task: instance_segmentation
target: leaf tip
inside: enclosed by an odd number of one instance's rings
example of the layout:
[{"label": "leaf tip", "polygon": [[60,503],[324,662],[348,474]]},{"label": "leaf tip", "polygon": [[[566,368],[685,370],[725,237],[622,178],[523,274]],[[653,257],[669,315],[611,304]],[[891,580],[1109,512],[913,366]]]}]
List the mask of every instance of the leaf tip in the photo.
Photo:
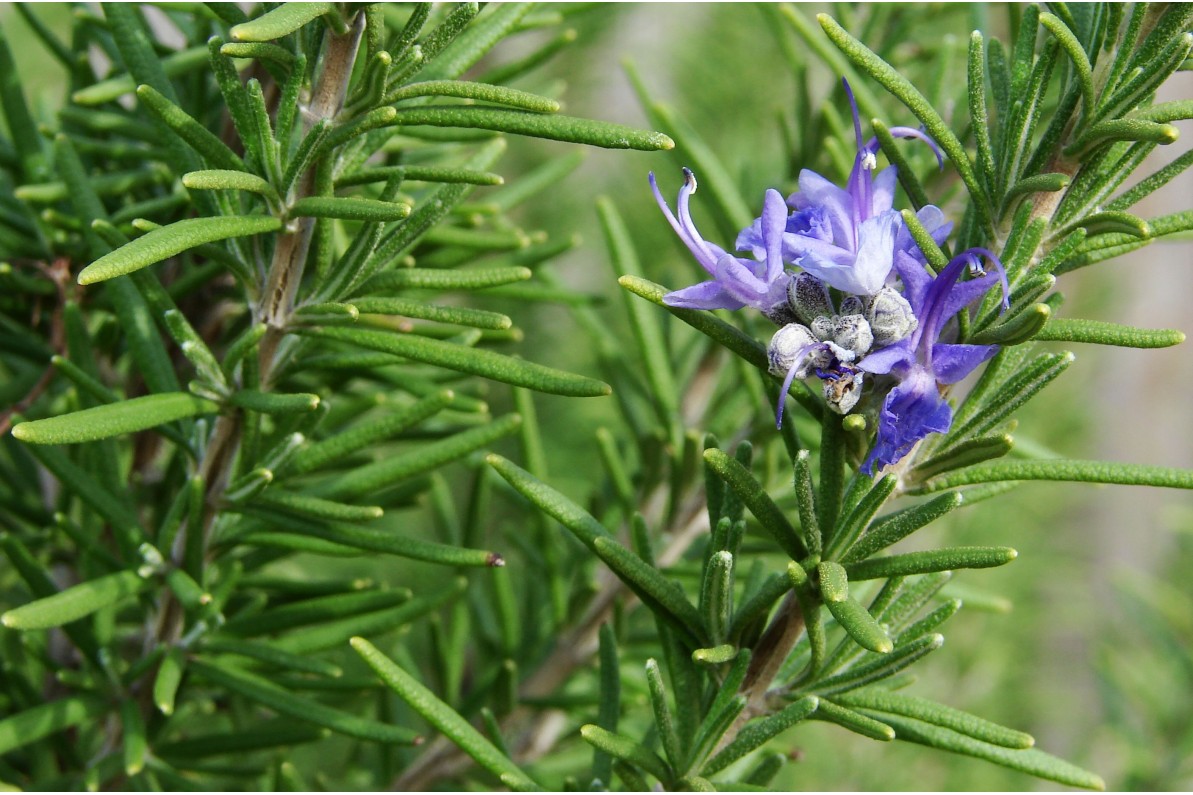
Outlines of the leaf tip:
[{"label": "leaf tip", "polygon": [[[28,442],[30,441],[28,432],[26,426],[30,423],[21,423],[14,425],[11,429],[11,435],[17,439],[24,442]],[[1,622],[4,619],[0,619]]]},{"label": "leaf tip", "polygon": [[503,556],[495,552],[491,552],[487,554],[486,565],[490,567],[500,568],[505,566],[506,562]]},{"label": "leaf tip", "polygon": [[0,615],[0,624],[8,628],[14,629],[18,628],[19,621],[15,620],[11,613],[12,612],[6,612],[2,615]]}]

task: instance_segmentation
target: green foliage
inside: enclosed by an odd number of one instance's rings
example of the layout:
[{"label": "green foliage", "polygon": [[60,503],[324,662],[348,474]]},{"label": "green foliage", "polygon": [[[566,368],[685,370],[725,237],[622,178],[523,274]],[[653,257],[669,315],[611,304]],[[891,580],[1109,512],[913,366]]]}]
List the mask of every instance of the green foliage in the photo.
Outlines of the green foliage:
[{"label": "green foliage", "polygon": [[[1188,6],[1016,6],[1003,42],[1000,9],[940,12],[979,30],[942,44],[915,32],[922,7],[842,7],[813,21],[797,6],[760,9],[756,46],[774,46],[767,78],[795,80],[777,121],[753,116],[748,124],[789,147],[776,174],[763,153],[720,147],[693,109],[655,99],[656,74],[626,67],[651,130],[563,114],[562,89],[539,69],[608,22],[612,10],[578,6],[282,3],[242,11],[237,5],[104,5],[53,25],[21,7],[40,47],[67,72],[63,108],[32,103],[31,65],[0,32],[0,421],[1,575],[0,782],[32,789],[745,789],[778,786],[795,733],[806,739],[830,723],[864,738],[945,750],[1074,787],[1103,788],[1100,777],[1034,748],[1032,735],[904,690],[962,608],[1002,607],[1002,597],[951,582],[954,571],[1003,567],[1019,554],[997,538],[895,546],[920,529],[1028,480],[1193,487],[1188,470],[1063,458],[1011,435],[1022,409],[1074,363],[1050,342],[1158,349],[1183,342],[1183,332],[1063,317],[1057,277],[1193,229],[1189,210],[1146,219],[1135,206],[1193,165],[1188,153],[1147,175],[1143,158],[1175,140],[1189,102],[1156,103],[1156,90],[1186,63],[1193,44]],[[878,406],[862,404],[844,419],[801,382],[781,431],[773,423],[780,381],[771,376],[759,318],[665,306],[666,282],[681,279],[623,202],[574,190],[599,224],[621,300],[606,308],[550,269],[577,241],[525,227],[534,196],[566,208],[582,156],[554,142],[548,162],[526,170],[523,138],[660,153],[700,172],[706,211],[727,242],[753,219],[759,177],[788,194],[799,168],[848,172],[854,135],[838,98],[812,96],[821,69],[849,80],[882,153],[899,168],[902,208],[938,204],[959,222],[952,243],[938,245],[910,209],[902,221],[937,273],[955,250],[982,245],[1007,265],[1009,308],[992,295],[949,325],[954,340],[1002,347],[972,387],[953,386],[954,424],[875,478],[858,471],[875,437]],[[1188,600],[1136,588],[1148,644],[1180,653]],[[911,115],[942,148],[945,168],[891,136]],[[1113,655],[1099,669],[1119,717],[1148,710],[1125,703]],[[713,46],[732,47],[733,30],[718,29]],[[524,45],[516,61],[502,53],[508,38]],[[1189,673],[1174,663],[1174,693]],[[701,69],[718,60],[697,46]]]}]

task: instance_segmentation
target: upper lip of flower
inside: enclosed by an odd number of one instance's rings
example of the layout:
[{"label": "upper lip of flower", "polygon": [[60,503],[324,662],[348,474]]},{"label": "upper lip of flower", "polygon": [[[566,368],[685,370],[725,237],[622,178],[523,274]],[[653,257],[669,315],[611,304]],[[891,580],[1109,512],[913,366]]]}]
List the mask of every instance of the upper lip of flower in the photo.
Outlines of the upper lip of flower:
[{"label": "upper lip of flower", "polygon": [[749,304],[765,312],[785,300],[785,270],[782,255],[782,236],[788,215],[781,194],[773,190],[767,190],[761,222],[765,259],[761,262],[736,257],[703,239],[691,218],[688,200],[698,185],[691,169],[683,168],[685,180],[678,194],[677,205],[678,218],[670,209],[660,191],[653,173],[648,176],[656,200],[672,227],[702,267],[714,280],[670,293],[663,300],[672,305],[690,304],[702,308],[738,308]]}]

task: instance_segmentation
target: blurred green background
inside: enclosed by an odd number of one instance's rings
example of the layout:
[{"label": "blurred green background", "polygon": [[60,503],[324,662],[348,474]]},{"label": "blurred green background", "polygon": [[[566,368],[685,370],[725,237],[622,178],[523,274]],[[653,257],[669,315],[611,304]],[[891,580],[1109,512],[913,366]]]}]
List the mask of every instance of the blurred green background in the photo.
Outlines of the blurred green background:
[{"label": "blurred green background", "polygon": [[[926,533],[952,544],[1009,544],[1021,552],[1009,568],[964,573],[959,584],[1006,598],[1007,611],[968,610],[951,623],[946,648],[919,666],[913,691],[1032,733],[1042,748],[1102,774],[1111,789],[1193,789],[1193,605],[1188,584],[1193,568],[1193,502],[1186,493],[1137,488],[1033,484],[952,516]],[[777,118],[797,106],[797,79],[782,54],[771,11],[744,4],[599,4],[572,18],[578,41],[523,84],[528,89],[559,94],[568,113],[649,127],[622,63],[634,62],[654,100],[665,102],[713,148],[745,195],[760,199],[768,186],[792,192],[795,169],[808,166],[834,177],[826,158],[799,163],[785,146]],[[1078,347],[1076,364],[1021,415],[1017,441],[1065,456],[1193,467],[1193,366],[1186,345],[1154,352]],[[581,242],[551,267],[562,281],[593,296],[612,340],[630,339],[614,275],[606,260],[593,202],[598,195],[612,196],[631,229],[646,276],[673,288],[696,281],[696,269],[655,206],[645,178],[654,169],[669,197],[679,182],[677,164],[666,155],[592,150],[572,176],[525,207],[518,219],[526,229],[578,235]],[[824,723],[808,723],[785,736],[795,759],[776,784],[795,789],[984,790],[1057,788],[994,766],[903,744],[882,745]],[[1061,314],[1153,327],[1193,329],[1191,243],[1163,243],[1061,279],[1067,301]],[[958,97],[964,89],[964,47],[971,28],[1006,37],[1007,15],[1003,6],[899,4],[882,30],[913,64],[920,53],[952,52],[953,69],[935,78]],[[553,484],[583,501],[597,452],[592,430],[619,422],[613,401],[537,397]],[[596,373],[592,346],[563,307],[519,306],[514,317],[526,334],[522,353],[533,360],[583,373]],[[49,120],[62,97],[64,75],[40,50],[10,6],[3,5],[0,17],[41,118]],[[511,176],[575,150],[563,144],[515,140],[498,170]],[[1143,217],[1186,208],[1193,193],[1193,174],[1186,173],[1140,206]],[[837,77],[821,64],[809,70],[808,83],[815,102],[825,98]],[[482,68],[515,58],[536,31],[504,43]],[[1193,96],[1193,75],[1184,71],[1164,89],[1169,100]],[[874,9],[837,6],[825,9],[844,23],[861,24]],[[52,25],[71,12],[67,6],[43,5],[38,12]],[[344,567],[379,580],[394,576],[354,560]],[[1156,154],[1157,167],[1187,147],[1181,142]],[[891,104],[888,122],[912,123]],[[790,118],[798,128],[814,131],[816,120]],[[324,760],[303,757],[297,764],[317,770]],[[930,539],[916,536],[906,548],[927,546]],[[706,236],[728,245],[709,224]],[[702,193],[692,201],[698,225]]]}]

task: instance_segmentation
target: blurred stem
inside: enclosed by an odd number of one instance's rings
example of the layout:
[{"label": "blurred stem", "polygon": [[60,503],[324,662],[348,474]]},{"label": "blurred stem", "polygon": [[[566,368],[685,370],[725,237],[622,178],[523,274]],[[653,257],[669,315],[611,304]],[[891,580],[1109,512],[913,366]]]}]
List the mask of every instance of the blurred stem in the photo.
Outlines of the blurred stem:
[{"label": "blurred stem", "polygon": [[[276,354],[294,305],[314,227],[314,219],[303,218],[279,235],[258,315],[265,318],[268,328],[260,344],[260,382],[265,387],[276,362]],[[222,415],[217,419],[198,472],[205,485],[204,501],[198,527],[183,526],[170,554],[176,566],[184,562],[187,536],[197,532],[202,535],[204,556],[210,545],[210,538],[219,510],[219,500],[228,483],[240,445],[243,429],[242,414],[237,412]],[[305,131],[324,119],[333,119],[342,107],[364,29],[365,14],[357,14],[347,32],[341,35],[329,32],[322,72],[314,88],[312,101],[303,121]],[[185,614],[170,592],[166,593],[154,635],[159,643],[175,643],[181,635]],[[308,196],[314,183],[314,169],[310,168],[302,175],[292,200]],[[196,577],[202,585],[202,572],[192,572]]]},{"label": "blurred stem", "polygon": [[753,656],[739,692],[748,698],[748,703],[719,741],[713,754],[718,752],[734,740],[748,721],[767,711],[767,691],[805,629],[805,621],[801,605],[795,591],[789,591],[766,630],[753,650]]},{"label": "blurred stem", "polygon": [[[257,316],[267,324],[267,331],[260,344],[260,367],[262,388],[268,386],[276,359],[276,353],[294,308],[316,222],[316,218],[301,218],[288,225],[278,238]],[[342,108],[365,27],[365,14],[357,13],[345,34],[331,34],[323,61],[323,70],[315,87],[309,108],[303,119],[304,134],[320,121],[333,121]],[[313,165],[302,174],[289,200],[291,204],[313,194],[315,169]]]}]

